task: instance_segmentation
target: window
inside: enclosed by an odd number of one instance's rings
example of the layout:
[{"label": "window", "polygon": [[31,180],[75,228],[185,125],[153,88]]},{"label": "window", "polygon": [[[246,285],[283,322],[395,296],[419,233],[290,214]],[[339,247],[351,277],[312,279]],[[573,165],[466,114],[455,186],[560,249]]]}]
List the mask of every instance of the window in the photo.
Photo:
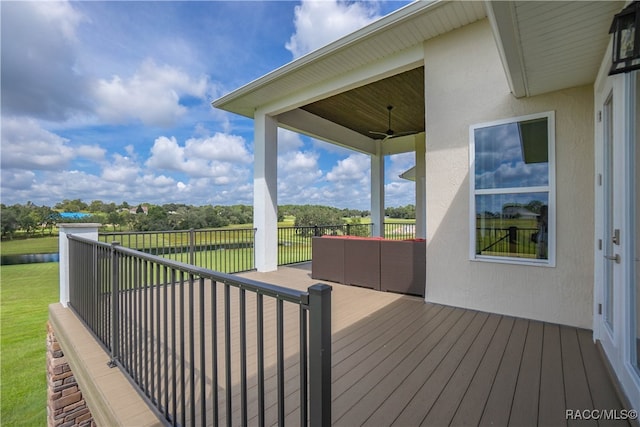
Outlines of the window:
[{"label": "window", "polygon": [[471,259],[515,263],[539,264],[553,266],[555,262],[555,211],[554,112],[548,112],[529,116],[470,126],[470,157],[471,185],[470,210],[471,238],[470,253]]}]

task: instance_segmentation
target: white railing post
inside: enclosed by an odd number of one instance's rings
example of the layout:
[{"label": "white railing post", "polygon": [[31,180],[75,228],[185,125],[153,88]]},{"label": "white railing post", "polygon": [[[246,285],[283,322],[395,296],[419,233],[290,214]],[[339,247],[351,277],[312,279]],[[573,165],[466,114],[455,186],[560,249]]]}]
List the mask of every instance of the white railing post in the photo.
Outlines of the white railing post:
[{"label": "white railing post", "polygon": [[60,302],[64,307],[68,307],[69,297],[69,288],[70,266],[69,245],[67,236],[71,234],[98,241],[98,229],[101,225],[97,223],[63,223],[58,225],[59,231],[59,266],[60,288]]}]

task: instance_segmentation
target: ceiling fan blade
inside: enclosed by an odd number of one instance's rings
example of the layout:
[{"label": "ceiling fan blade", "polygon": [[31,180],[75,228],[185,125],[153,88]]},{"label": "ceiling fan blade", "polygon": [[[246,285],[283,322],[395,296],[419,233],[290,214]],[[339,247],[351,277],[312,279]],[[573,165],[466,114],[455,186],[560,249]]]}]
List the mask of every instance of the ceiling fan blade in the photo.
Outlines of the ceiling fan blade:
[{"label": "ceiling fan blade", "polygon": [[377,135],[385,137],[388,137],[389,135],[388,133],[384,132],[373,131],[369,131],[370,134]]},{"label": "ceiling fan blade", "polygon": [[412,135],[420,133],[419,131],[404,131],[406,132],[401,132],[395,133],[392,135],[388,135],[388,138],[391,139],[406,136]]}]

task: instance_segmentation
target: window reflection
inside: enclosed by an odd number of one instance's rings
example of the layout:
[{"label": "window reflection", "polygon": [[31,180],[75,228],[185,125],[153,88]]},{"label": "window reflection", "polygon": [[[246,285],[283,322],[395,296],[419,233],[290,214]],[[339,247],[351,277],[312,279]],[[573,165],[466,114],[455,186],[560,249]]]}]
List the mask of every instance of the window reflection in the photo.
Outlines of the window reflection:
[{"label": "window reflection", "polygon": [[549,185],[547,119],[546,118],[511,123],[475,129],[474,133],[475,143],[475,189],[511,188],[543,186]]},{"label": "window reflection", "polygon": [[476,255],[503,256],[540,259],[548,259],[548,193],[528,193],[522,194],[476,195]]}]

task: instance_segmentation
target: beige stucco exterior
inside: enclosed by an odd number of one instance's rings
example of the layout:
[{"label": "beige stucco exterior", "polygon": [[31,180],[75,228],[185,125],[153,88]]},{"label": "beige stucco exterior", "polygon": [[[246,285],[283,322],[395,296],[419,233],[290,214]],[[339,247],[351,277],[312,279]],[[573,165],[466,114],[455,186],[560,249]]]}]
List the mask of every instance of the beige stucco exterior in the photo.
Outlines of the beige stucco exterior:
[{"label": "beige stucco exterior", "polygon": [[[484,20],[425,42],[426,171],[427,240],[426,299],[433,302],[588,328],[592,327],[593,300],[594,194],[593,87],[589,85],[532,97],[518,99],[511,95],[488,20]],[[530,266],[469,260],[470,221],[469,210],[469,125],[548,111],[555,111],[557,245],[556,267]]]}]

